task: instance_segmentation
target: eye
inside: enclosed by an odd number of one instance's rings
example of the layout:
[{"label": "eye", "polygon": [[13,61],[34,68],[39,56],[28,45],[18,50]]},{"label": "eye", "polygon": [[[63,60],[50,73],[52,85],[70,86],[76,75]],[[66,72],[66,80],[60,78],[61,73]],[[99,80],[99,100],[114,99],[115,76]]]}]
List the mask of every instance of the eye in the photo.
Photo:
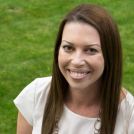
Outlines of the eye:
[{"label": "eye", "polygon": [[65,52],[72,52],[73,51],[73,47],[69,45],[63,45],[63,48]]},{"label": "eye", "polygon": [[93,55],[97,53],[99,51],[95,48],[88,48],[84,50],[86,51],[85,52],[88,54],[89,54]]}]

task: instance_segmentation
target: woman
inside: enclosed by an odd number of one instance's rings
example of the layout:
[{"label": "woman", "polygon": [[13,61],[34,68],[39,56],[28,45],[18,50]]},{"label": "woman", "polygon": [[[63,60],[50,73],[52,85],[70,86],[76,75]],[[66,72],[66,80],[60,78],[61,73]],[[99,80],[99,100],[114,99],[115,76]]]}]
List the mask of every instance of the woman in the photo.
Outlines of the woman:
[{"label": "woman", "polygon": [[52,77],[48,77],[35,79],[32,83],[27,86],[14,101],[19,110],[17,126],[17,134],[67,134],[134,134],[134,97],[126,90],[121,87],[122,77],[122,53],[120,37],[117,26],[108,13],[102,8],[96,5],[82,4],[75,8],[67,14],[61,23],[57,37],[55,46],[53,68]]}]

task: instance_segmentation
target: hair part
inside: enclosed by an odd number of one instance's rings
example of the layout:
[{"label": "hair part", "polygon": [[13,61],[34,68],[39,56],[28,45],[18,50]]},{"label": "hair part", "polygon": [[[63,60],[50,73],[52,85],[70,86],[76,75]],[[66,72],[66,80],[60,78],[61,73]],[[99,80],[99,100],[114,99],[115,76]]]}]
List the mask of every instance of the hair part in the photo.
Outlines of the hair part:
[{"label": "hair part", "polygon": [[42,125],[42,134],[51,134],[54,130],[57,119],[59,120],[61,116],[63,111],[64,99],[66,96],[68,88],[68,84],[67,82],[61,73],[58,64],[58,58],[59,48],[61,43],[63,30],[66,23],[73,22],[83,22],[88,24],[92,26],[98,31],[100,38],[102,51],[104,59],[105,64],[104,71],[102,77],[102,83],[100,88],[101,106],[101,123],[100,134],[113,134],[114,132],[116,122],[118,106],[120,97],[121,86],[122,80],[122,51],[120,37],[116,23],[113,20],[106,10],[96,5],[88,4],[82,4],[73,9],[72,11],[68,13],[62,21],[59,28],[55,45],[54,56],[53,66],[52,79],[51,85],[49,93],[45,107]]}]

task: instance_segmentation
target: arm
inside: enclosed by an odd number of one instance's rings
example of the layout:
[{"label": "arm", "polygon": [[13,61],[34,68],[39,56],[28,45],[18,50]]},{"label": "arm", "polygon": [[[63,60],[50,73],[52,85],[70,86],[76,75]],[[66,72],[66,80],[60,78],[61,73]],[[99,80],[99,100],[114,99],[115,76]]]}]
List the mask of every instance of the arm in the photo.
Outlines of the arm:
[{"label": "arm", "polygon": [[17,126],[17,134],[32,134],[32,126],[28,123],[20,112],[18,113]]}]

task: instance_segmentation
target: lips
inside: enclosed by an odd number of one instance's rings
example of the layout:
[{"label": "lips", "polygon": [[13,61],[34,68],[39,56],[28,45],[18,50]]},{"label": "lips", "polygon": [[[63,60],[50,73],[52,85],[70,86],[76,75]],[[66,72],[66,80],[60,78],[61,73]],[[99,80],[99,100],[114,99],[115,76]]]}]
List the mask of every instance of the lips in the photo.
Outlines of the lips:
[{"label": "lips", "polygon": [[90,72],[91,71],[87,71],[83,70],[84,71],[80,70],[81,71],[77,70],[68,70],[68,71],[70,75],[73,79],[82,79],[86,77]]}]

